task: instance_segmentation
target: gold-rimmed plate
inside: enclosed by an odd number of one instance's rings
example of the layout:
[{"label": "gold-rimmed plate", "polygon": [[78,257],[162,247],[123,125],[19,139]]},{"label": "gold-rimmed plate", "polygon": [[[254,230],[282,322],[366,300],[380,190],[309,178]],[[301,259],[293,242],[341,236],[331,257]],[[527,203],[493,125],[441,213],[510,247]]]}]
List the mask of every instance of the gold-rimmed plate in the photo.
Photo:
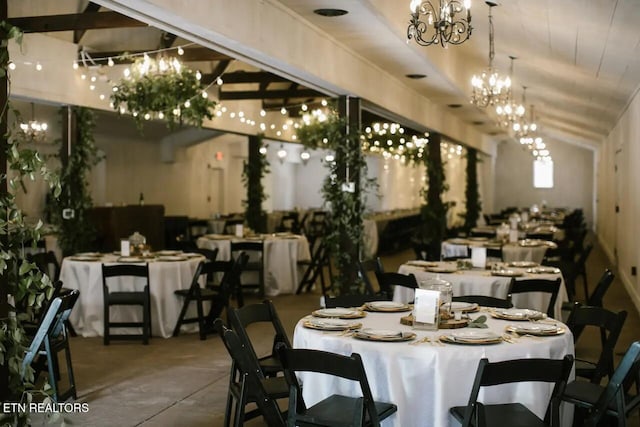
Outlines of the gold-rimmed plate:
[{"label": "gold-rimmed plate", "polygon": [[165,256],[159,256],[155,259],[160,262],[170,262],[185,261],[189,258],[183,255],[167,255]]},{"label": "gold-rimmed plate", "polygon": [[357,329],[362,327],[362,323],[347,320],[343,319],[333,318],[323,318],[311,317],[303,321],[303,326],[307,328],[320,330],[331,331],[343,331],[353,329]]},{"label": "gold-rimmed plate", "polygon": [[499,270],[491,271],[491,275],[495,276],[504,277],[518,277],[523,275],[524,273],[521,271],[514,270],[508,269],[501,269],[503,270]]},{"label": "gold-rimmed plate", "polygon": [[530,322],[517,325],[509,325],[504,329],[508,332],[513,332],[522,335],[547,336],[552,336],[561,335],[565,333],[565,329],[557,326],[553,324],[537,322]]},{"label": "gold-rimmed plate", "polygon": [[73,256],[68,257],[68,259],[73,261],[92,262],[96,262],[101,261],[100,257],[91,256],[75,255]]},{"label": "gold-rimmed plate", "polygon": [[559,268],[547,266],[537,266],[539,267],[530,268],[526,270],[527,273],[534,274],[559,274],[562,272]]},{"label": "gold-rimmed plate", "polygon": [[352,319],[365,317],[366,313],[360,309],[342,308],[326,308],[324,309],[320,309],[313,312],[312,315],[316,317],[329,318]]},{"label": "gold-rimmed plate", "polygon": [[535,310],[527,309],[513,308],[508,309],[495,309],[490,312],[491,316],[495,318],[507,320],[517,321],[521,321],[538,320],[546,318],[546,314]]},{"label": "gold-rimmed plate", "polygon": [[458,271],[457,267],[452,265],[440,265],[438,266],[425,268],[426,271],[434,273],[454,273]]},{"label": "gold-rimmed plate", "polygon": [[353,337],[359,339],[364,340],[386,342],[393,342],[408,341],[412,340],[416,338],[416,334],[413,332],[407,332],[391,330],[387,330],[366,328],[366,329],[361,330],[354,333]]},{"label": "gold-rimmed plate", "polygon": [[460,301],[454,301],[450,303],[450,310],[452,311],[469,312],[474,312],[479,310],[479,305],[476,303],[472,303]]},{"label": "gold-rimmed plate", "polygon": [[438,262],[419,260],[410,260],[405,263],[406,265],[425,268],[434,267],[438,267]]},{"label": "gold-rimmed plate", "polygon": [[364,304],[366,310],[370,311],[379,312],[401,312],[410,311],[411,307],[407,304],[391,301],[371,301]]},{"label": "gold-rimmed plate", "polygon": [[528,268],[535,267],[539,266],[539,263],[531,261],[513,261],[508,263],[509,268],[510,267],[521,268]]},{"label": "gold-rimmed plate", "polygon": [[470,329],[468,330],[452,331],[452,332],[439,337],[440,341],[453,344],[476,345],[480,345],[497,344],[503,341],[502,336],[495,334],[493,331]]}]

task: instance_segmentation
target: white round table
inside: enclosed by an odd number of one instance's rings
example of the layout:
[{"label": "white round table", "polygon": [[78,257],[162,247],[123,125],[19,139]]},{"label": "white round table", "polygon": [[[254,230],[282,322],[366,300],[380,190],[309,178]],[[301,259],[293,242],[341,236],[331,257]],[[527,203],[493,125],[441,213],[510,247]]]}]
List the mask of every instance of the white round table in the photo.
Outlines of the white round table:
[{"label": "white round table", "polygon": [[[104,326],[102,263],[109,264],[117,263],[118,255],[106,254],[94,261],[76,261],[71,256],[63,259],[60,277],[65,287],[80,290],[80,296],[70,316],[70,320],[77,333],[84,337],[103,336]],[[187,289],[191,283],[198,264],[205,259],[201,255],[194,254],[184,261],[158,261],[154,259],[147,260],[149,265],[149,284],[151,300],[152,335],[167,338],[171,336],[184,301],[182,297],[175,296],[174,291],[180,289]],[[137,307],[113,306],[110,313],[112,321],[140,322],[142,318],[141,310]],[[127,290],[140,289],[141,285],[134,285],[130,278],[123,278],[111,286],[114,290]],[[185,330],[197,330],[197,324],[185,326]],[[190,317],[195,314],[195,304],[186,315]]]},{"label": "white round table", "polygon": [[231,241],[264,241],[264,261],[265,295],[270,296],[275,296],[282,293],[287,294],[292,294],[296,292],[299,281],[298,261],[307,261],[311,258],[307,238],[302,235],[289,235],[283,234],[265,235],[260,239],[248,240],[229,235],[208,235],[198,238],[197,247],[209,249],[218,249],[217,260],[231,260]]},{"label": "white round table", "polygon": [[[525,261],[530,261],[538,263],[542,263],[547,249],[551,247],[558,247],[552,242],[546,242],[543,244],[538,244],[530,246],[525,246],[519,243],[509,243],[502,245],[502,259],[504,262]],[[455,257],[467,257],[469,252],[469,247],[474,245],[483,246],[483,242],[459,238],[450,240],[443,241],[441,247],[442,258]]]},{"label": "white round table", "polygon": [[[294,334],[293,347],[298,348],[316,349],[347,355],[355,352],[361,355],[373,395],[376,400],[395,403],[398,407],[398,412],[382,422],[382,426],[413,427],[442,427],[457,424],[449,414],[449,407],[467,405],[480,358],[487,358],[492,362],[522,358],[547,358],[560,359],[567,354],[574,354],[572,334],[567,330],[566,334],[549,337],[521,337],[510,343],[505,342],[492,345],[466,345],[425,343],[410,345],[406,342],[381,342],[365,341],[342,335],[338,332],[329,332],[307,329],[298,321]],[[516,401],[526,405],[539,416],[543,416],[553,387],[540,383],[520,383],[487,388],[480,393],[480,400],[489,403]],[[312,405],[333,393],[353,396],[358,395],[359,387],[356,383],[324,375],[303,372],[300,377],[303,384],[303,396],[307,405]],[[362,320],[363,326],[388,330],[411,331],[412,327],[400,325],[400,317],[406,313],[370,313]],[[489,313],[472,313],[472,319],[481,314],[487,315],[490,329],[501,335],[508,324],[519,323],[490,318]],[[425,337],[434,338],[450,330],[430,331],[416,331],[418,339]],[[565,421],[569,421],[570,414],[566,414]]]}]

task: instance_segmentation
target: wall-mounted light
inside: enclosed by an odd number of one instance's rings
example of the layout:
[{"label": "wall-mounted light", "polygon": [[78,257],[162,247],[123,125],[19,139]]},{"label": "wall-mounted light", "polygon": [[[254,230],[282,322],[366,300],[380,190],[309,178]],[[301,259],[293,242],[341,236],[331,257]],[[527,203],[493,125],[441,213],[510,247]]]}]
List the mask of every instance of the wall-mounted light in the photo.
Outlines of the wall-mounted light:
[{"label": "wall-mounted light", "polygon": [[277,155],[280,161],[280,163],[283,163],[288,154],[287,150],[286,150],[282,144],[281,144],[280,148],[277,152]]},{"label": "wall-mounted light", "polygon": [[310,158],[310,153],[307,151],[305,150],[300,153],[300,157],[304,165],[306,165]]}]

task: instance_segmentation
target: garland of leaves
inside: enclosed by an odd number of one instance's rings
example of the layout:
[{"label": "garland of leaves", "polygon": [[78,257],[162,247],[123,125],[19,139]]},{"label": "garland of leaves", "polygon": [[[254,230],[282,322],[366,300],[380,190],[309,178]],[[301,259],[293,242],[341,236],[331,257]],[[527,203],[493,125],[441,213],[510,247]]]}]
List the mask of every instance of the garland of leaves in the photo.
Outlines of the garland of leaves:
[{"label": "garland of leaves", "polygon": [[375,180],[366,178],[366,162],[360,150],[361,136],[357,129],[347,129],[346,122],[333,108],[322,121],[316,117],[304,122],[297,132],[298,139],[309,149],[327,149],[335,151],[335,161],[326,163],[328,174],[323,183],[322,192],[325,202],[331,209],[324,239],[330,253],[334,255],[337,265],[337,275],[334,279],[332,291],[336,294],[350,294],[363,292],[362,285],[356,276],[360,249],[363,245],[363,227],[362,218],[364,213],[366,191],[345,191],[350,184],[354,184],[361,190],[375,188]]},{"label": "garland of leaves", "polygon": [[[88,175],[92,167],[96,165],[103,157],[99,155],[93,136],[95,125],[93,112],[86,108],[73,106],[72,111],[76,118],[76,139],[73,145],[66,165],[62,165],[59,173],[61,181],[62,191],[60,198],[50,200],[49,210],[52,223],[58,231],[58,243],[65,256],[84,251],[90,250],[95,234],[95,229],[88,218],[88,212],[93,205],[89,190]],[[63,218],[63,212],[66,208],[73,211],[73,217],[68,219]],[[61,111],[61,115],[66,115],[68,111],[64,107]],[[63,141],[61,149],[65,149]]]},{"label": "garland of leaves", "polygon": [[270,172],[268,159],[259,151],[263,146],[262,142],[264,135],[259,133],[256,138],[257,147],[250,147],[249,151],[255,150],[258,156],[250,156],[249,161],[245,161],[243,165],[242,180],[247,190],[247,199],[242,202],[245,207],[245,220],[250,229],[259,232],[266,232],[266,223],[267,213],[262,209],[262,204],[267,198],[264,187],[262,183],[262,178]]},{"label": "garland of leaves", "polygon": [[466,201],[466,210],[464,218],[464,229],[468,234],[474,226],[475,227],[481,211],[481,204],[478,187],[477,171],[478,155],[477,150],[468,147],[467,152],[466,185],[465,191]]},{"label": "garland of leaves", "polygon": [[427,168],[427,180],[428,186],[427,191],[423,191],[423,196],[426,202],[421,209],[422,226],[419,232],[419,237],[420,243],[425,244],[429,247],[428,253],[428,257],[433,260],[440,260],[441,244],[446,236],[447,223],[446,217],[449,206],[443,202],[441,196],[448,188],[446,181],[442,159],[440,145],[440,136],[432,134],[428,146],[428,155],[423,157]]},{"label": "garland of leaves", "polygon": [[[31,401],[33,393],[45,393],[33,389],[34,374],[32,368],[28,366],[23,378],[21,367],[27,342],[22,324],[25,320],[32,320],[33,312],[41,308],[46,297],[51,295],[53,289],[49,278],[40,272],[35,265],[25,260],[24,248],[27,241],[34,246],[41,236],[42,221],[32,224],[26,221],[23,212],[16,203],[16,193],[24,189],[24,179],[35,180],[37,174],[47,182],[55,195],[59,195],[60,189],[57,177],[47,169],[44,160],[37,151],[20,147],[20,140],[11,138],[12,134],[16,133],[16,127],[14,123],[2,142],[10,174],[0,176],[0,187],[9,191],[0,191],[0,267],[0,301],[12,294],[15,306],[9,308],[8,317],[0,316],[0,366],[8,369],[8,378],[0,378],[8,383],[9,398],[13,401]],[[7,46],[9,40],[14,39],[19,43],[21,39],[21,31],[2,20],[0,27],[2,42],[0,49],[0,75],[7,76],[9,58]],[[28,413],[6,413],[0,415],[0,423],[14,425],[28,425]],[[9,102],[1,107],[0,117],[6,117],[4,113],[10,108]],[[0,371],[6,373],[7,369]]]},{"label": "garland of leaves", "polygon": [[209,98],[200,81],[200,73],[182,65],[178,66],[173,65],[176,60],[162,58],[156,60],[146,56],[133,62],[129,76],[124,78],[115,86],[111,95],[111,101],[114,109],[121,113],[125,110],[132,114],[139,129],[143,127],[144,121],[153,118],[164,119],[171,130],[184,123],[200,127],[203,122],[204,118],[213,119],[212,111],[217,103]]}]

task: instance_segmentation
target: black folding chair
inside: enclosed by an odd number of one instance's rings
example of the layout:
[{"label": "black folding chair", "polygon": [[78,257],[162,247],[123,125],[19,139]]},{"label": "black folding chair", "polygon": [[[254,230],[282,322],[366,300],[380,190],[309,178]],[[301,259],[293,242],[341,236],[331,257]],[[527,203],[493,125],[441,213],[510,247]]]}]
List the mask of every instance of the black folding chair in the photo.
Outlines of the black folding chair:
[{"label": "black folding chair", "polygon": [[[52,399],[56,402],[63,402],[71,398],[77,399],[72,362],[65,322],[68,318],[79,296],[79,290],[73,290],[65,294],[54,298],[49,305],[46,313],[22,361],[21,374],[23,380],[34,384],[40,370],[44,369],[45,363],[48,373],[48,380],[52,390]],[[68,380],[68,389],[61,392],[59,383],[60,375],[58,356],[59,352],[64,352],[65,356]]]},{"label": "black folding chair", "polygon": [[360,279],[362,280],[365,286],[365,291],[367,294],[374,295],[379,292],[375,291],[372,283],[371,282],[371,272],[374,276],[379,273],[383,273],[384,271],[383,265],[380,257],[376,257],[378,258],[372,259],[359,261],[358,265],[360,270],[358,270]]},{"label": "black folding chair", "polygon": [[376,277],[380,288],[381,294],[386,296],[389,299],[393,299],[394,286],[401,286],[413,289],[418,288],[417,280],[413,274],[406,275],[401,273],[385,272],[382,273],[376,272]]},{"label": "black folding chair", "polygon": [[[233,427],[243,426],[244,421],[262,415],[265,421],[269,427],[285,426],[284,420],[275,400],[288,397],[288,386],[284,377],[265,378],[253,353],[239,337],[236,331],[226,328],[221,319],[216,319],[214,327],[218,332],[232,359],[232,364],[229,383],[227,403],[225,412],[224,427],[231,426],[231,416],[233,411]],[[246,413],[247,403],[255,403],[257,408]]]},{"label": "black folding chair", "polygon": [[[104,322],[103,340],[105,345],[109,345],[111,339],[118,339],[129,340],[142,339],[144,345],[147,345],[151,334],[150,292],[149,287],[149,273],[148,264],[142,265],[117,264],[111,265],[102,264],[103,288]],[[112,322],[110,312],[111,306],[140,306],[142,313],[142,321],[136,322]],[[134,284],[135,290],[129,291],[110,291],[109,284],[113,278],[126,278],[135,282],[137,278],[143,280],[143,286]],[[142,333],[138,334],[111,334],[110,329],[115,327],[128,328],[142,328]]]},{"label": "black folding chair", "polygon": [[325,297],[325,308],[348,307],[360,307],[368,302],[377,301],[384,301],[389,299],[384,295],[356,294],[351,294],[347,295],[342,295],[334,297]]},{"label": "black folding chair", "polygon": [[[200,339],[205,340],[207,334],[213,332],[213,321],[220,315],[224,308],[228,308],[230,296],[235,286],[234,283],[238,278],[248,258],[246,254],[240,254],[235,261],[200,262],[195,272],[189,288],[174,291],[175,295],[185,298],[173,332],[173,336],[178,336],[182,325],[198,322]],[[202,287],[200,282],[206,283],[207,279],[220,272],[224,273],[219,285],[216,286],[215,290],[208,287]],[[193,301],[196,305],[196,317],[185,317],[188,309]],[[211,302],[209,313],[205,313],[204,302]]]},{"label": "black folding chair", "polygon": [[240,279],[240,287],[238,291],[238,301],[241,306],[243,303],[243,298],[242,294],[245,289],[257,289],[259,297],[263,297],[265,292],[264,265],[264,241],[245,241],[235,242],[231,241],[231,251],[232,255],[242,252],[246,253],[249,257],[249,260],[243,270],[243,272],[254,272],[258,275],[258,279],[256,283],[245,283]]},{"label": "black folding chair", "polygon": [[640,395],[636,387],[635,395],[631,393],[631,386],[639,383],[640,359],[640,341],[635,341],[629,348],[607,384],[603,386],[595,383],[582,381],[574,381],[568,384],[561,399],[576,406],[574,417],[574,426],[580,426],[593,427],[607,425],[603,422],[614,419],[617,426],[626,426],[626,418],[640,406]]},{"label": "black folding chair", "polygon": [[[230,325],[238,334],[241,340],[248,350],[252,351],[259,363],[263,372],[267,376],[273,376],[282,371],[282,367],[275,348],[280,342],[287,347],[291,347],[290,341],[281,322],[274,305],[271,301],[267,300],[261,303],[248,305],[237,309],[231,309],[229,312],[229,321]],[[258,325],[269,325],[271,334],[273,335],[272,344],[268,354],[260,357],[254,344],[256,340],[252,340],[249,328]],[[261,327],[257,330],[262,338],[266,332]]]},{"label": "black folding chair", "polygon": [[[288,426],[307,425],[332,427],[337,426],[379,426],[381,421],[385,419],[397,411],[397,405],[390,403],[374,401],[360,355],[356,353],[346,356],[317,350],[299,349],[288,349],[283,347],[278,350],[285,371],[285,376],[290,386],[288,420]],[[358,382],[363,397],[351,397],[335,394],[329,396],[311,407],[307,406],[304,401],[300,384],[296,376],[297,372],[311,372],[327,374]]]},{"label": "black folding chair", "polygon": [[582,335],[586,328],[593,327],[597,328],[601,338],[601,352],[596,362],[576,358],[575,373],[577,377],[581,377],[589,379],[593,383],[599,384],[604,376],[611,378],[614,371],[614,350],[627,316],[627,311],[622,311],[615,313],[601,307],[582,306],[576,302],[566,324],[572,332],[575,343]]},{"label": "black folding chair", "polygon": [[550,295],[550,298],[546,313],[550,317],[554,317],[554,310],[561,283],[561,278],[551,280],[543,279],[533,279],[517,280],[513,279],[511,282],[509,291],[508,298],[511,301],[513,294],[536,292],[546,293]]},{"label": "black folding chair", "polygon": [[[560,427],[559,412],[560,398],[565,388],[573,363],[572,355],[567,355],[562,360],[543,359],[521,359],[492,363],[485,358],[481,359],[467,406],[452,407],[449,412],[460,422],[462,427],[508,426],[529,427]],[[545,413],[544,421],[539,418],[525,406],[520,403],[484,404],[478,401],[478,396],[480,388],[516,382],[545,382],[554,384],[550,402]]]},{"label": "black folding chair", "polygon": [[615,275],[608,269],[606,269],[595,288],[589,297],[587,301],[587,306],[603,307],[603,300],[604,296],[609,288],[615,277]]}]

